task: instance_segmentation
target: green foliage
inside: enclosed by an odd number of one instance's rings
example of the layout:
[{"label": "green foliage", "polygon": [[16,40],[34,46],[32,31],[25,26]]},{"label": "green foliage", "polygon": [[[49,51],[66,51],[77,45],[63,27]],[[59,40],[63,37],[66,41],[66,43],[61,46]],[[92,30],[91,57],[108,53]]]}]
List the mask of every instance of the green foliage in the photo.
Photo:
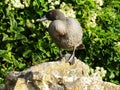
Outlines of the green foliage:
[{"label": "green foliage", "polygon": [[119,0],[104,0],[104,2],[96,2],[96,0],[64,0],[60,2],[59,1],[61,0],[31,0],[20,0],[22,1],[16,4],[15,0],[2,0],[0,3],[0,37],[0,72],[0,83],[1,85],[4,81],[5,76],[9,71],[16,70],[22,70],[33,65],[48,61],[57,60],[55,59],[59,57],[59,51],[57,47],[52,41],[47,31],[46,27],[43,23],[39,23],[35,22],[38,18],[42,17],[49,9],[56,8],[60,8],[66,12],[72,11],[73,17],[75,13],[77,19],[80,21],[83,28],[84,35],[83,40],[84,45],[85,43],[86,48],[85,50],[77,51],[76,52],[76,56],[94,68],[97,66],[102,67],[108,71],[104,80],[119,84],[120,83],[119,79],[120,71],[120,30],[120,4]]}]

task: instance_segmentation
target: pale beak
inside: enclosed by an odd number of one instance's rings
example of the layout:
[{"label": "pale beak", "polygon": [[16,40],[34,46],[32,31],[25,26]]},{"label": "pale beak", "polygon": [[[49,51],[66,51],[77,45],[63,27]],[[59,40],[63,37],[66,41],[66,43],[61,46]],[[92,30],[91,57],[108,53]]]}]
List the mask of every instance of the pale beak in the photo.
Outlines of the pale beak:
[{"label": "pale beak", "polygon": [[42,18],[35,20],[38,22],[44,21],[47,20],[46,16],[43,16]]}]

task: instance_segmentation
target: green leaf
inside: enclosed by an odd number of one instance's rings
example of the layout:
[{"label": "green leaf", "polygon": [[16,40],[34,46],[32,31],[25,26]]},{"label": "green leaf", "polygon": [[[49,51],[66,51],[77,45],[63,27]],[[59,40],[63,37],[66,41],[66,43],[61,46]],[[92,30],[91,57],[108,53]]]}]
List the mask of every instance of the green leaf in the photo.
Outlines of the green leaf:
[{"label": "green leaf", "polygon": [[32,50],[29,49],[27,50],[23,53],[23,57],[28,58],[32,55]]},{"label": "green leaf", "polygon": [[25,39],[27,38],[22,34],[20,33],[16,33],[14,39],[14,40]]},{"label": "green leaf", "polygon": [[86,1],[80,0],[76,0],[76,2],[79,6],[79,4],[82,4]]}]

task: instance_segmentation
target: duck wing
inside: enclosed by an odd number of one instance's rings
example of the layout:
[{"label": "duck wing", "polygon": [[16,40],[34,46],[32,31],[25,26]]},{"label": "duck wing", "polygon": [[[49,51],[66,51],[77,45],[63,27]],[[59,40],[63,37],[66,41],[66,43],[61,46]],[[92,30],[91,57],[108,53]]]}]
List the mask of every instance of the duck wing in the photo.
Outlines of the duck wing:
[{"label": "duck wing", "polygon": [[51,36],[56,36],[54,37],[60,36],[64,36],[65,35],[67,31],[66,32],[65,22],[61,20],[56,20],[52,22],[51,23],[48,29],[48,30]]}]

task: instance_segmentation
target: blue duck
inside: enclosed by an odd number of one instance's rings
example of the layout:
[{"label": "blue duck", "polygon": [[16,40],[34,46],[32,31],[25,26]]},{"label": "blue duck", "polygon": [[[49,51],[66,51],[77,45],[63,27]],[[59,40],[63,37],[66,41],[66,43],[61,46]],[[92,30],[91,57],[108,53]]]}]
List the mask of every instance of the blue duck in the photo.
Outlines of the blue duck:
[{"label": "blue duck", "polygon": [[83,49],[84,47],[83,43],[82,42],[82,38],[83,34],[81,25],[80,24],[76,19],[65,17],[65,16],[62,12],[57,9],[53,9],[55,10],[49,10],[51,11],[47,12],[45,16],[44,16],[40,19],[37,20],[40,21],[48,20],[52,21],[49,26],[48,29],[48,31],[50,35],[53,40],[57,45],[60,49],[60,56],[62,56],[61,48],[62,49],[69,50],[73,50],[73,53],[71,54],[67,54],[65,55],[66,61],[67,63],[68,61],[71,65],[74,64],[75,60],[74,61],[75,57],[75,50],[78,49]]}]

